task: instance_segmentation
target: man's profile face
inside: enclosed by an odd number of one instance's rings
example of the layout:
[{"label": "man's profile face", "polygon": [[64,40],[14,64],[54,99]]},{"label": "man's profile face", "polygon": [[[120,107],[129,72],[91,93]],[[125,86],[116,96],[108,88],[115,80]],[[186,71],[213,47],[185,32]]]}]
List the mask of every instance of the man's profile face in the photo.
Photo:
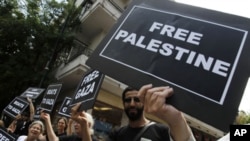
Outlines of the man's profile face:
[{"label": "man's profile face", "polygon": [[140,119],[142,115],[143,111],[143,105],[140,101],[137,95],[138,91],[134,90],[130,91],[129,91],[125,93],[124,106],[125,113],[126,113],[129,119],[129,120],[134,121]]}]

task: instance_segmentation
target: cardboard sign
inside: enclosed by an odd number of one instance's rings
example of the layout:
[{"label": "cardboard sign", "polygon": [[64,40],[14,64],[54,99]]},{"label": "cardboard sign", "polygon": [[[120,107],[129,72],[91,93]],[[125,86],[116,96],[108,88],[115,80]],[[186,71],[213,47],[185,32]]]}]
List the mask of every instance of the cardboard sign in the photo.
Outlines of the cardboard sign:
[{"label": "cardboard sign", "polygon": [[45,89],[41,88],[37,88],[31,87],[29,88],[21,94],[21,97],[23,97],[27,98],[28,97],[32,99],[36,99],[40,94],[42,94]]},{"label": "cardboard sign", "polygon": [[58,114],[66,117],[70,117],[70,110],[71,110],[69,106],[70,106],[71,100],[71,98],[69,97],[65,97],[65,98],[58,112]]},{"label": "cardboard sign", "polygon": [[12,100],[7,106],[4,110],[5,113],[11,117],[14,118],[19,114],[21,114],[26,108],[29,104],[29,102],[28,101],[23,99],[19,97],[14,97],[16,98]]},{"label": "cardboard sign", "polygon": [[62,85],[63,84],[52,84],[54,85],[49,85],[45,93],[41,103],[40,106],[40,108],[46,111],[46,112],[50,112],[52,111],[57,98],[61,89]]},{"label": "cardboard sign", "polygon": [[224,131],[228,130],[228,125],[232,123],[237,113],[238,107],[248,79],[250,67],[249,66],[250,39],[248,33],[250,30],[250,20],[242,17],[237,16],[169,1],[161,0],[157,1],[157,3],[153,0],[135,0],[126,10],[120,18],[117,23],[107,35],[86,63],[91,67],[99,70],[113,78],[138,89],[143,85],[151,83],[156,86],[168,85],[175,88],[175,94],[168,102],[184,112]]},{"label": "cardboard sign", "polygon": [[72,103],[71,101],[70,107],[71,107],[76,104],[80,102],[81,102],[81,107],[79,108],[79,112],[80,111],[86,110],[92,108],[94,104],[98,93],[102,83],[104,76],[100,71],[96,70],[91,70],[85,74],[79,84],[76,90],[76,92],[73,98],[72,99]]},{"label": "cardboard sign", "polygon": [[17,139],[15,137],[4,130],[5,129],[0,128],[0,141],[14,141]]}]

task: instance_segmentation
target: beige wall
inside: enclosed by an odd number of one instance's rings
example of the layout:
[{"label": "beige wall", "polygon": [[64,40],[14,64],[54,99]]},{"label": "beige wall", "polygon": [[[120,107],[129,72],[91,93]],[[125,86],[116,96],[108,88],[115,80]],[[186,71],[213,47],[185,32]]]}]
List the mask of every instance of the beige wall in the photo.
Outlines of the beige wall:
[{"label": "beige wall", "polygon": [[97,95],[97,100],[101,102],[106,103],[109,105],[116,107],[120,109],[124,109],[123,108],[121,97],[120,97],[117,95],[115,95],[101,89],[99,92],[98,97]]}]

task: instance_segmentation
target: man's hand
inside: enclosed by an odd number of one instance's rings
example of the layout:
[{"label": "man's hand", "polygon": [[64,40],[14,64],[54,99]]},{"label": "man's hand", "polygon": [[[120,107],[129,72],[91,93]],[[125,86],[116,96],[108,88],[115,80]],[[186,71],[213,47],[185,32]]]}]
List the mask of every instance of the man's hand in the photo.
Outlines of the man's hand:
[{"label": "man's hand", "polygon": [[77,122],[82,126],[87,127],[88,123],[85,113],[86,112],[78,112],[78,110],[81,105],[81,103],[77,103],[76,105],[72,107],[71,112],[71,119]]},{"label": "man's hand", "polygon": [[190,128],[186,122],[186,121],[184,117],[181,112],[173,106],[169,104],[166,103],[166,98],[170,97],[173,93],[173,88],[167,86],[159,87],[153,87],[150,83],[149,85],[145,85],[139,90],[138,95],[140,99],[144,104],[144,110],[149,113],[155,115],[169,124],[171,135],[175,141],[184,141],[195,140],[193,136]]},{"label": "man's hand", "polygon": [[162,112],[166,112],[168,107],[172,105],[166,105],[166,98],[170,97],[173,93],[173,89],[172,88],[168,86],[156,87],[152,87],[152,84],[148,84],[150,85],[145,85],[139,90],[138,95],[140,99],[144,104],[144,108],[145,112],[152,114],[154,114],[161,117],[161,114]]},{"label": "man's hand", "polygon": [[50,116],[51,115],[45,112],[43,111],[45,110],[41,110],[40,113],[40,118],[41,118],[47,122],[50,122],[51,121]]},{"label": "man's hand", "polygon": [[80,136],[82,139],[82,141],[90,141],[92,140],[91,136],[90,129],[87,117],[86,118],[86,113],[84,111],[80,112],[78,110],[81,104],[82,103],[77,103],[73,108],[72,106],[71,113],[71,119],[75,121],[80,124],[81,128],[81,132],[77,135]]},{"label": "man's hand", "polygon": [[27,101],[30,103],[32,103],[32,99],[28,97],[27,96]]}]

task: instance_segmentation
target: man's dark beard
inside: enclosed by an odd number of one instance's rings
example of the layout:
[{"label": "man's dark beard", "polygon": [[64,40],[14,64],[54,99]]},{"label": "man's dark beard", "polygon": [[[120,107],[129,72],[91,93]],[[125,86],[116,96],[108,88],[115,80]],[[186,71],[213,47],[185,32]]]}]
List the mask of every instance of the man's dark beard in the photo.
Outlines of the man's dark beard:
[{"label": "man's dark beard", "polygon": [[[126,107],[125,112],[130,121],[134,121],[139,120],[142,116],[143,110],[143,106],[142,108],[138,108],[132,107],[134,108],[129,107],[131,108],[127,108]],[[136,109],[137,111],[137,113],[130,113],[129,110],[131,109]]]}]

